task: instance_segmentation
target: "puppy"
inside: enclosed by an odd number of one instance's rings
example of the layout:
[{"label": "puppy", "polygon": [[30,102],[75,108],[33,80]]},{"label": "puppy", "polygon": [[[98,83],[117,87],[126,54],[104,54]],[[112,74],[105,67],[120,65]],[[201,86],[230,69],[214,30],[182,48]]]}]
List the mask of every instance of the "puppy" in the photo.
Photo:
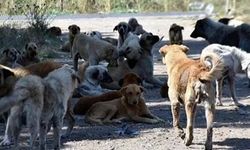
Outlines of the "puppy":
[{"label": "puppy", "polygon": [[131,30],[131,28],[128,23],[124,22],[120,22],[119,24],[114,27],[113,31],[118,31],[119,35],[118,40],[118,44],[117,48],[120,48],[123,44],[123,43],[126,39],[127,38],[128,34]]},{"label": "puppy", "polygon": [[8,49],[4,49],[2,52],[2,55],[0,59],[0,64],[7,66],[11,68],[20,67],[21,65],[17,63],[18,60],[21,54],[20,51],[19,51],[14,48],[6,48]]},{"label": "puppy", "polygon": [[184,30],[184,27],[182,26],[180,26],[174,23],[174,24],[171,25],[169,31],[169,36],[170,44],[177,44],[181,45],[183,43],[182,30]]},{"label": "puppy", "polygon": [[113,81],[111,77],[108,73],[108,72],[107,68],[102,65],[94,65],[92,66],[88,66],[85,71],[84,75],[83,79],[84,78],[80,85],[77,89],[81,96],[92,96],[99,95],[105,92],[110,91],[102,88],[100,84],[100,83],[104,82],[109,83]]},{"label": "puppy", "polygon": [[62,35],[62,32],[60,27],[53,26],[51,27],[48,29],[47,28],[47,33],[51,35],[58,36]]},{"label": "puppy", "polygon": [[[172,115],[173,119],[173,126],[178,133],[180,137],[185,138],[185,145],[188,146],[192,143],[193,137],[193,127],[196,108],[198,103],[202,101],[205,103],[205,107],[207,124],[207,137],[205,145],[205,149],[212,150],[212,143],[213,121],[215,109],[215,100],[214,94],[215,92],[212,83],[215,79],[221,78],[221,72],[223,68],[223,63],[221,59],[215,55],[211,53],[206,55],[206,57],[201,57],[200,60],[193,60],[188,58],[186,54],[188,50],[187,46],[181,45],[174,45],[166,46],[168,45],[161,47],[160,52],[165,59],[166,67],[167,65],[168,80],[168,84],[169,88],[168,93],[171,104]],[[179,119],[180,109],[180,104],[184,104],[187,118],[186,135],[180,125]],[[207,62],[206,63],[205,58],[212,58],[211,61]]]},{"label": "puppy", "polygon": [[38,58],[37,45],[35,43],[31,42],[27,43],[25,46],[25,50],[24,52],[18,60],[17,62],[23,66],[25,66],[36,63],[40,62],[40,59]]},{"label": "puppy", "polygon": [[222,94],[222,88],[223,80],[226,79],[228,80],[230,92],[234,103],[237,106],[243,106],[237,100],[236,96],[235,83],[235,79],[236,73],[241,71],[242,70],[249,70],[250,66],[250,54],[238,48],[234,47],[226,46],[218,44],[211,44],[203,49],[201,55],[203,58],[208,53],[213,53],[217,55],[219,56],[217,57],[222,57],[224,64],[224,68],[221,73],[224,75],[216,81],[216,104],[221,106],[222,104],[221,100]]},{"label": "puppy", "polygon": [[71,56],[73,59],[73,55],[72,48],[74,39],[76,35],[80,34],[80,27],[74,24],[72,26],[71,24],[68,28],[69,32],[69,38],[70,48]]},{"label": "puppy", "polygon": [[125,118],[136,122],[149,123],[153,124],[162,121],[162,120],[152,114],[151,113],[147,107],[144,100],[142,93],[143,92],[143,88],[142,87],[135,84],[129,84],[121,89],[120,91],[123,97],[115,99],[111,101],[103,102],[98,102],[92,105],[91,107],[86,114],[85,118],[87,122],[100,124],[109,123],[114,123],[119,122]]},{"label": "puppy", "polygon": [[74,90],[78,84],[77,77],[74,72],[68,65],[64,65],[64,66],[49,73],[47,77],[43,80],[37,76],[29,75],[18,80],[12,93],[8,96],[1,98],[1,102],[0,106],[1,110],[0,113],[1,113],[11,108],[11,113],[8,119],[8,125],[11,126],[12,132],[14,137],[14,141],[15,149],[18,145],[18,140],[19,132],[21,127],[20,120],[20,113],[21,115],[24,108],[27,112],[27,116],[28,126],[30,127],[31,135],[30,141],[32,149],[34,145],[34,140],[36,139],[39,128],[39,122],[40,124],[40,149],[46,149],[46,143],[47,126],[50,120],[51,120],[53,124],[54,140],[54,149],[60,149],[60,131],[62,127],[63,122],[63,118],[66,112],[67,108],[67,103],[69,99],[72,95]]},{"label": "puppy", "polygon": [[139,75],[142,79],[144,81],[151,84],[156,87],[159,87],[164,84],[159,80],[154,77],[153,74],[153,58],[151,50],[153,45],[157,42],[159,41],[159,37],[150,33],[145,33],[140,37],[139,41],[139,45],[142,48],[136,51],[133,51],[129,49],[125,50],[124,55],[127,59],[120,62],[119,63],[118,67],[108,67],[109,72],[114,82],[113,82],[109,84],[105,84],[104,87],[111,89],[119,89],[118,81],[126,74],[130,72],[133,72]]},{"label": "puppy", "polygon": [[77,69],[78,64],[78,58],[82,58],[86,61],[89,61],[89,65],[97,65],[100,61],[105,60],[111,64],[112,63],[114,63],[114,65],[117,65],[117,63],[115,63],[119,55],[118,56],[118,51],[116,48],[116,47],[109,43],[102,40],[93,38],[84,34],[78,34],[80,35],[76,35],[74,40],[72,48],[74,63],[74,68],[77,72],[78,68]]},{"label": "puppy", "polygon": [[142,25],[139,24],[136,18],[130,18],[128,22],[128,24],[131,28],[131,31],[133,34],[140,35],[144,33],[145,33],[147,32],[143,29]]}]

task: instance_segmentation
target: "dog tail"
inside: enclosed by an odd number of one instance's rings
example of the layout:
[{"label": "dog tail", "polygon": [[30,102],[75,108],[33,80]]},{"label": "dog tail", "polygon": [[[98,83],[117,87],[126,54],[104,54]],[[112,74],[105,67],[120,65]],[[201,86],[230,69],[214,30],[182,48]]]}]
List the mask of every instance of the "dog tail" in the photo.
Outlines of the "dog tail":
[{"label": "dog tail", "polygon": [[224,63],[222,57],[214,53],[210,52],[209,52],[201,55],[200,59],[201,63],[209,69],[209,71],[206,71],[202,73],[200,79],[203,80],[210,81],[215,80],[223,76]]}]

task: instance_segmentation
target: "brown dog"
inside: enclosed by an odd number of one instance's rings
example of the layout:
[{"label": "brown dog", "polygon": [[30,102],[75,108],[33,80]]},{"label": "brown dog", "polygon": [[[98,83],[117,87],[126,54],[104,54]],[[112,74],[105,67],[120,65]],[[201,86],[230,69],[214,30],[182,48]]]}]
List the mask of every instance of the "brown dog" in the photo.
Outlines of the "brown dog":
[{"label": "brown dog", "polygon": [[[186,54],[188,50],[187,46],[181,45],[174,45],[166,46],[168,45],[161,47],[160,52],[163,56],[167,67],[168,79],[168,84],[169,88],[168,92],[169,98],[171,102],[171,107],[173,119],[173,126],[182,138],[186,137],[185,138],[185,145],[188,146],[192,143],[193,137],[193,127],[196,109],[197,103],[200,103],[202,100],[205,104],[205,106],[207,125],[207,137],[206,141],[205,148],[211,150],[212,148],[212,141],[213,123],[215,108],[215,93],[214,88],[212,82],[221,76],[221,71],[223,68],[223,64],[220,57],[212,54],[212,53],[205,58],[201,57],[200,60],[193,60],[188,58]],[[180,125],[179,119],[180,109],[180,104],[184,104],[187,118],[186,136]],[[210,61],[205,61],[210,58],[214,58]],[[205,64],[211,64],[208,66]]]},{"label": "brown dog", "polygon": [[23,66],[25,66],[36,63],[40,62],[39,58],[38,57],[37,46],[34,42],[30,42],[25,45],[25,50],[24,52],[18,60],[17,62]]},{"label": "brown dog", "polygon": [[1,56],[0,60],[0,64],[7,66],[11,68],[20,67],[21,65],[17,63],[19,62],[17,62],[19,59],[21,54],[20,51],[19,51],[14,48],[7,48],[3,50]]},{"label": "brown dog", "polygon": [[80,27],[74,24],[72,26],[71,24],[68,28],[69,32],[69,39],[70,47],[71,57],[73,57],[72,48],[74,39],[76,35],[80,34]]},{"label": "brown dog", "polygon": [[122,95],[122,97],[115,99],[111,101],[103,102],[98,102],[92,105],[88,112],[87,112],[85,117],[87,122],[100,124],[107,123],[114,123],[119,122],[124,119],[128,119],[137,122],[147,123],[151,123],[151,124],[160,122],[162,120],[152,114],[151,113],[147,107],[144,100],[143,95],[143,87],[139,86],[135,84],[129,84],[121,89],[120,91]]}]

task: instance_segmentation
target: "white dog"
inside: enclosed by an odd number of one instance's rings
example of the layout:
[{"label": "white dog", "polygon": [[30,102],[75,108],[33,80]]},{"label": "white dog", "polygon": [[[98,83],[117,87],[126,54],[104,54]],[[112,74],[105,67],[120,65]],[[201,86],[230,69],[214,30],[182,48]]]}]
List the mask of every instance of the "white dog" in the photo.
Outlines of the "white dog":
[{"label": "white dog", "polygon": [[211,44],[203,49],[201,55],[206,55],[206,53],[210,53],[212,52],[222,57],[224,64],[223,77],[217,80],[216,83],[216,95],[217,105],[222,105],[221,99],[222,95],[222,83],[224,78],[228,79],[231,95],[235,105],[240,106],[241,104],[237,101],[236,97],[235,88],[235,80],[234,80],[236,73],[242,70],[247,70],[248,78],[250,78],[250,54],[238,48],[229,46],[226,46],[218,44]]}]

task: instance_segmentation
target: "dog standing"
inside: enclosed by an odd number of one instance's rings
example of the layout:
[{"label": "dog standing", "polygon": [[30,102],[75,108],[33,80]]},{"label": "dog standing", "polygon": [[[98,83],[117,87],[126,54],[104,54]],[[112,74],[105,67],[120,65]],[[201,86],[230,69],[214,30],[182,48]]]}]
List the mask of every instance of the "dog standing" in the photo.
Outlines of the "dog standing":
[{"label": "dog standing", "polygon": [[[211,44],[203,49],[201,55],[203,58],[208,53],[214,53],[219,56],[217,57],[222,57],[224,64],[224,68],[222,71],[223,76],[217,80],[216,81],[216,104],[221,106],[222,104],[221,100],[222,96],[222,88],[223,80],[226,79],[228,80],[230,92],[234,103],[237,107],[243,105],[241,104],[237,101],[236,95],[235,84],[235,79],[236,73],[241,71],[242,70],[249,70],[250,66],[250,54],[249,54],[242,50],[238,48],[234,47],[226,46],[218,44]],[[247,72],[248,75],[250,72]]]},{"label": "dog standing", "polygon": [[119,24],[114,27],[113,31],[118,31],[119,35],[118,39],[118,43],[117,48],[120,48],[123,44],[127,37],[129,32],[131,31],[131,28],[128,23],[124,22],[120,22]]},{"label": "dog standing", "polygon": [[114,123],[119,122],[124,119],[128,119],[132,120],[136,122],[149,123],[153,124],[154,123],[158,123],[163,120],[151,114],[146,105],[142,94],[143,90],[143,88],[142,87],[135,84],[130,84],[120,89],[122,96],[123,97],[115,99],[111,101],[103,102],[98,102],[92,105],[91,107],[86,114],[85,118],[87,122],[100,124],[107,123]]},{"label": "dog standing", "polygon": [[[197,104],[203,101],[205,104],[205,108],[207,124],[207,137],[205,145],[205,149],[213,150],[212,149],[213,119],[214,119],[215,107],[215,93],[212,82],[222,76],[221,72],[223,68],[223,64],[220,58],[217,57],[217,55],[209,54],[206,55],[206,58],[213,58],[209,66],[205,65],[209,62],[205,62],[205,58],[201,57],[200,60],[193,60],[188,58],[186,54],[188,50],[187,46],[181,45],[172,45],[168,46],[166,45],[160,49],[160,52],[165,59],[166,67],[167,65],[168,80],[168,84],[169,88],[168,93],[171,104],[172,115],[173,119],[173,126],[178,133],[180,137],[185,138],[185,145],[188,146],[192,144],[193,138],[193,127],[195,115]],[[180,125],[179,119],[180,111],[180,104],[184,104],[187,118],[186,135]]]},{"label": "dog standing", "polygon": [[169,36],[170,44],[176,44],[181,45],[183,43],[182,30],[184,30],[184,27],[182,26],[180,26],[174,23],[174,24],[171,25],[169,31]]},{"label": "dog standing", "polygon": [[[80,34],[80,27],[74,24],[72,26],[71,24],[68,28],[69,32],[69,42],[70,48],[71,56],[73,59],[73,55],[72,48],[74,39],[76,35]],[[67,47],[66,45],[65,47]]]}]

